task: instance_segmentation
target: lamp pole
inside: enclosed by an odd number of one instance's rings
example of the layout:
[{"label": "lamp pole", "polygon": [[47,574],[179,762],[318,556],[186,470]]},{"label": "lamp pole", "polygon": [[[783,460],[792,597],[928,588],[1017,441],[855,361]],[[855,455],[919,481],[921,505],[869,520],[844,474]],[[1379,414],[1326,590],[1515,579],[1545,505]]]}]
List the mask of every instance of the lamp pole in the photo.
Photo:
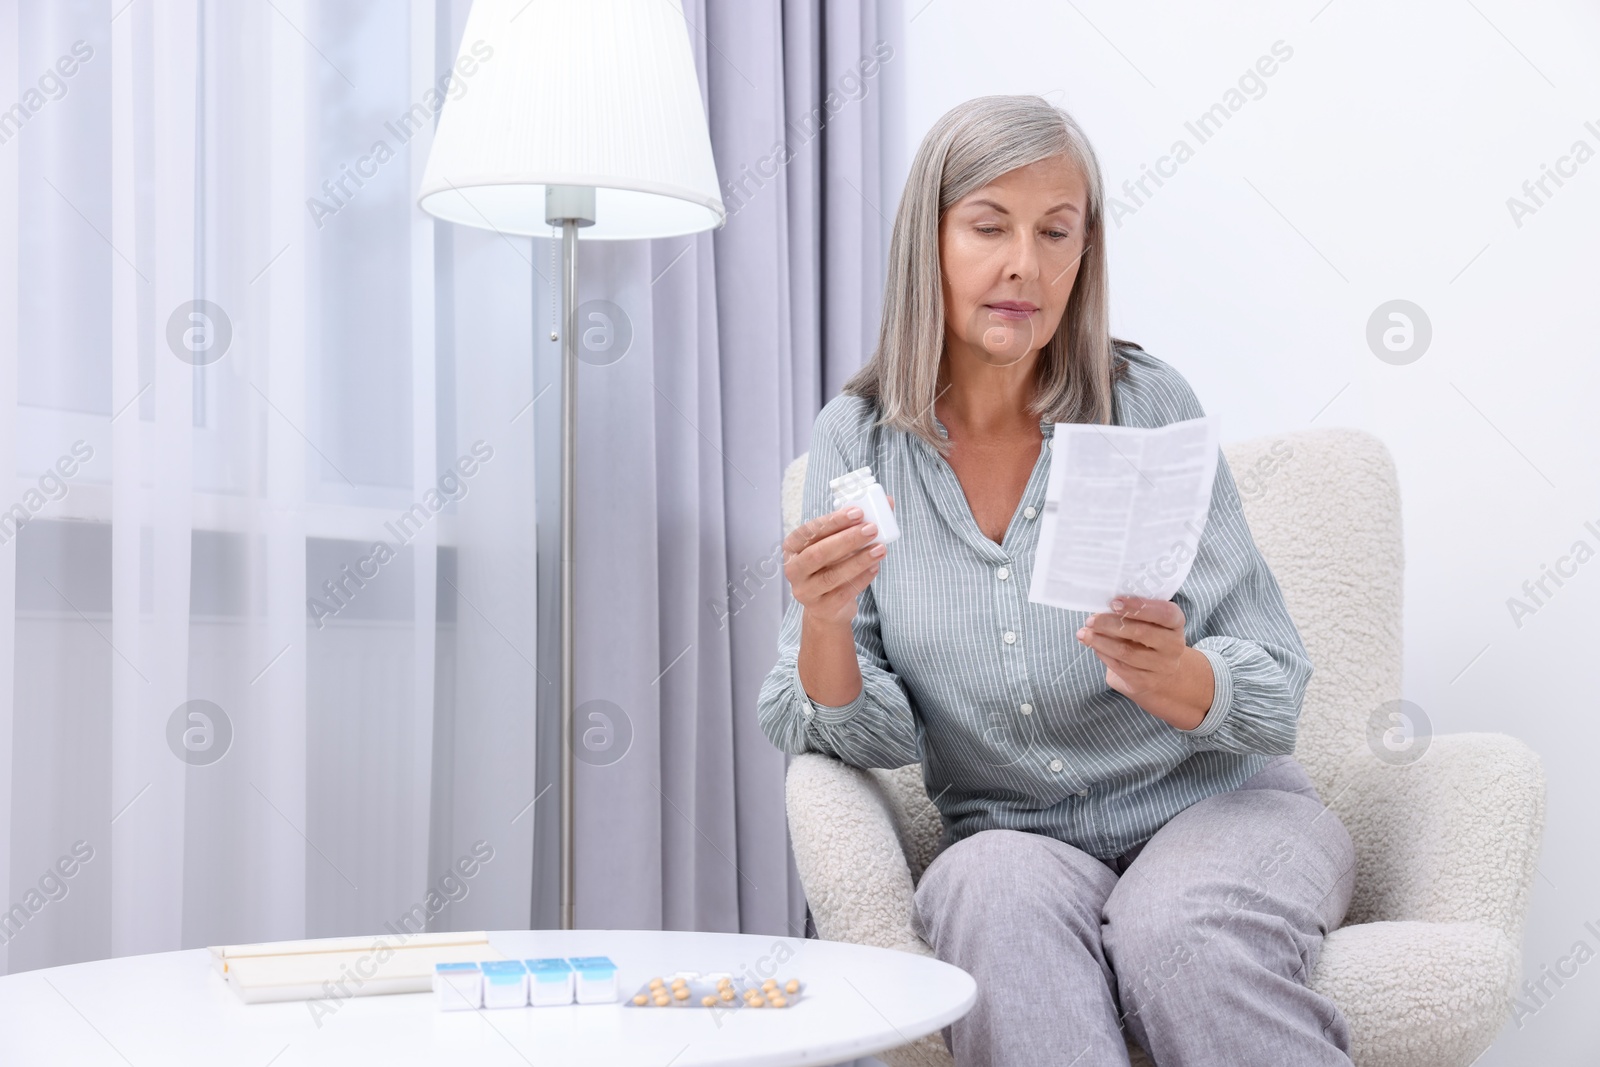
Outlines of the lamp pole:
[{"label": "lamp pole", "polygon": [[562,930],[575,929],[575,780],[574,745],[575,739],[574,572],[578,343],[576,318],[578,227],[595,224],[595,188],[551,185],[546,187],[546,222],[562,227],[562,422],[560,627],[561,631],[561,740],[560,921]]}]

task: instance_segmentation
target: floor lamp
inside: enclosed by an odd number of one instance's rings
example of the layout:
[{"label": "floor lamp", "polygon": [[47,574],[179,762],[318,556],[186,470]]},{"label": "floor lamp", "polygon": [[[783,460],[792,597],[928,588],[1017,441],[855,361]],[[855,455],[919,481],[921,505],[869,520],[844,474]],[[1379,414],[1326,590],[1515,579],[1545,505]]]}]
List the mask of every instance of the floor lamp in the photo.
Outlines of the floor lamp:
[{"label": "floor lamp", "polygon": [[447,90],[433,95],[444,100],[419,193],[418,207],[439,219],[509,235],[543,235],[560,226],[562,255],[562,424],[560,628],[561,632],[561,783],[560,910],[562,929],[575,927],[574,800],[573,550],[578,336],[576,287],[578,241],[673,237],[719,228],[725,219],[686,18],[676,4],[659,0],[474,0]]}]

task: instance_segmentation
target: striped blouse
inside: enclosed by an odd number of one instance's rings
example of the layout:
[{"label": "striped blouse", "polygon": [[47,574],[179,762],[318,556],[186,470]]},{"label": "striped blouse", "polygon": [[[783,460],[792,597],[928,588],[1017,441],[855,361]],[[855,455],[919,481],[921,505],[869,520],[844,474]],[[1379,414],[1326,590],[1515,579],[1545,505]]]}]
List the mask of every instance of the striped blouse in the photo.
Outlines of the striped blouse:
[{"label": "striped blouse", "polygon": [[[859,597],[853,628],[864,688],[850,704],[833,708],[809,700],[796,669],[803,607],[790,597],[780,632],[777,661],[759,690],[759,725],[785,753],[820,752],[857,766],[891,768],[920,762],[925,786],[942,817],[945,846],[986,828],[1009,828],[1047,834],[1106,860],[1143,843],[1173,815],[1208,795],[1236,788],[1277,754],[1292,753],[1303,695],[1313,669],[1272,574],[1253,541],[1226,458],[1219,456],[1208,518],[1191,571],[1173,599],[1185,612],[1185,641],[1206,654],[1214,673],[1213,704],[1194,730],[1174,728],[1106,685],[1104,664],[1073,635],[1090,613],[1034,603],[1027,599],[1049,471],[1054,424],[1040,422],[1045,439],[1017,509],[1000,544],[981,533],[953,469],[925,440],[874,424],[877,406],[865,398],[840,394],[815,419],[804,486],[803,521],[832,511],[828,482],[865,464],[895,500],[900,539],[890,545],[877,577]],[[1194,392],[1176,368],[1132,346],[1121,349],[1126,371],[1114,384],[1114,424],[1152,428],[1204,414]]]}]

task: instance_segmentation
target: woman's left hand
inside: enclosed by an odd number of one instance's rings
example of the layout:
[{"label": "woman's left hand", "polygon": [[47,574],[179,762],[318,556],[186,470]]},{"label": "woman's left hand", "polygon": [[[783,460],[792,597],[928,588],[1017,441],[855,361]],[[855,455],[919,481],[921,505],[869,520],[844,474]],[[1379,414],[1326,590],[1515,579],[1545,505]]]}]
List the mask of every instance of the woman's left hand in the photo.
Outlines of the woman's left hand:
[{"label": "woman's left hand", "polygon": [[1112,601],[1113,612],[1092,614],[1076,635],[1106,666],[1106,686],[1128,697],[1146,711],[1179,729],[1192,730],[1200,724],[1211,705],[1215,680],[1207,655],[1187,645],[1184,637],[1185,615],[1180,607],[1170,600],[1125,596]]}]

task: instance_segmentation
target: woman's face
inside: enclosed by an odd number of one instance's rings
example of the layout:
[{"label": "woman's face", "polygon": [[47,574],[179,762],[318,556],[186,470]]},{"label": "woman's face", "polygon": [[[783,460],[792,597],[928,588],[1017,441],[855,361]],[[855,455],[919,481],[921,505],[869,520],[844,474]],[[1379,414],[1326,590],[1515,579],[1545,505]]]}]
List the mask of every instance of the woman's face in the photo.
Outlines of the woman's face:
[{"label": "woman's face", "polygon": [[1067,158],[1058,156],[1015,169],[953,204],[941,220],[939,237],[947,346],[953,355],[965,354],[994,366],[1008,366],[1029,358],[1050,340],[1063,317],[1084,249],[1087,188],[1077,169]]}]

